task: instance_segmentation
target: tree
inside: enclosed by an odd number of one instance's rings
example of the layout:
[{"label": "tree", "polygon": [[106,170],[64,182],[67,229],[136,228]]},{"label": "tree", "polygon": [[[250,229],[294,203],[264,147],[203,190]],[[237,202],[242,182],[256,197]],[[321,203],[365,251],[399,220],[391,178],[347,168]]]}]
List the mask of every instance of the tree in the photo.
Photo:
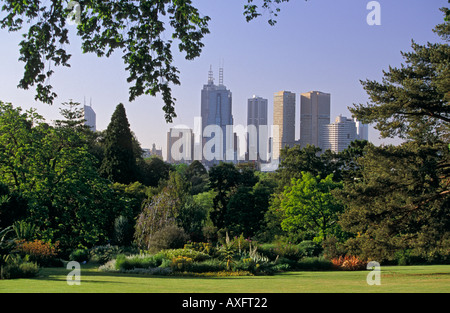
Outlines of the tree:
[{"label": "tree", "polygon": [[308,231],[313,232],[316,240],[324,240],[329,234],[333,234],[337,226],[338,215],[343,209],[342,204],[330,193],[337,188],[341,188],[341,184],[333,181],[331,174],[322,180],[319,175],[315,177],[310,173],[306,172],[302,172],[302,179],[292,179],[291,186],[285,188],[280,206],[283,211],[284,215],[281,225],[284,230],[291,233],[307,232]]},{"label": "tree", "polygon": [[188,186],[181,176],[176,172],[172,172],[167,182],[159,193],[153,196],[147,205],[146,204],[137,219],[134,238],[137,244],[142,248],[149,249],[153,240],[154,236],[165,228],[174,226],[179,227],[179,224],[184,224],[180,219],[180,214],[187,202],[188,192]]},{"label": "tree", "polygon": [[25,218],[33,222],[40,230],[41,239],[61,242],[61,248],[74,248],[78,246],[91,246],[105,241],[107,236],[104,230],[108,228],[109,216],[109,205],[112,198],[108,182],[100,177],[94,165],[94,159],[87,151],[86,145],[81,144],[83,140],[81,134],[67,127],[51,127],[43,122],[43,118],[32,109],[24,113],[20,108],[15,108],[10,104],[0,103],[0,175],[2,183],[8,186],[11,192],[19,194],[29,202]]},{"label": "tree", "polygon": [[290,184],[293,178],[301,178],[301,172],[310,172],[315,176],[320,175],[323,179],[328,175],[333,173],[335,181],[339,181],[340,175],[338,171],[339,165],[336,161],[338,156],[333,152],[329,150],[321,154],[320,155],[321,149],[312,145],[308,145],[302,149],[299,144],[291,148],[286,147],[281,150],[281,160],[280,165],[276,172],[279,183],[280,191],[283,191],[284,187]]},{"label": "tree", "polygon": [[353,238],[348,240],[346,244],[352,252],[381,262],[387,260],[395,260],[396,256],[403,251],[408,251],[411,255],[432,261],[442,257],[447,259],[450,248],[450,199],[448,195],[448,182],[442,182],[440,178],[442,174],[438,165],[444,157],[448,159],[450,153],[447,149],[443,151],[431,145],[425,145],[415,142],[410,142],[397,146],[376,147],[370,144],[365,154],[357,161],[361,168],[361,175],[359,179],[346,182],[342,190],[338,190],[334,195],[347,205],[345,211],[339,218],[339,222],[344,231],[354,234]]},{"label": "tree", "polygon": [[[178,50],[184,54],[186,59],[191,60],[199,56],[204,46],[202,42],[205,35],[209,33],[208,24],[210,17],[202,15],[192,4],[192,0],[100,1],[85,0],[71,1],[62,0],[46,2],[37,0],[27,1],[3,0],[1,9],[6,15],[0,22],[0,26],[11,32],[21,30],[25,20],[28,25],[28,30],[20,44],[20,60],[25,63],[25,71],[18,87],[26,89],[36,85],[36,100],[51,104],[57,96],[49,82],[56,66],[70,67],[69,61],[71,56],[64,47],[69,44],[69,21],[75,22],[83,53],[94,53],[100,57],[109,57],[117,50],[123,51],[122,58],[128,74],[127,82],[131,84],[129,91],[129,100],[131,101],[144,94],[156,95],[161,92],[164,102],[165,120],[170,123],[176,115],[174,107],[175,101],[171,93],[171,84],[179,85],[178,69],[173,65],[172,45],[174,40],[178,40]],[[271,16],[269,23],[273,25],[278,8],[272,6],[289,0],[264,0],[262,8],[269,11]],[[248,0],[244,13],[248,22],[260,15],[257,5],[252,4],[253,0]]]},{"label": "tree", "polygon": [[[402,64],[400,68],[390,66],[388,71],[383,71],[384,76],[381,83],[376,81],[368,80],[361,82],[370,99],[369,103],[356,105],[348,110],[363,123],[376,123],[376,127],[384,138],[397,136],[410,139],[429,140],[441,138],[448,137],[450,118],[450,108],[448,104],[450,99],[450,48],[447,43],[450,37],[449,21],[442,23],[433,30],[443,39],[444,43],[429,43],[425,45],[420,45],[412,41],[412,52],[401,52],[406,64]],[[443,7],[442,11],[447,12]]]},{"label": "tree", "polygon": [[104,157],[100,169],[101,174],[112,181],[127,184],[138,180],[137,176],[136,157],[133,145],[133,138],[123,104],[120,103],[116,108],[111,118],[111,120],[107,128],[105,138],[105,148]]},{"label": "tree", "polygon": [[375,123],[384,138],[398,136],[407,141],[398,146],[375,147],[368,145],[364,155],[355,162],[360,169],[358,179],[345,182],[343,190],[336,195],[345,202],[347,207],[341,218],[342,227],[355,235],[347,243],[354,251],[379,260],[395,260],[396,254],[407,252],[419,257],[429,260],[448,258],[449,245],[450,159],[449,138],[450,114],[450,48],[447,43],[450,37],[450,27],[448,19],[448,9],[441,9],[446,15],[445,21],[434,29],[444,42],[424,45],[418,45],[413,40],[411,52],[402,53],[406,63],[399,68],[389,67],[389,71],[385,71],[381,83],[368,80],[362,83],[370,98],[371,102],[365,105],[361,104],[350,109],[359,120],[366,123]]}]

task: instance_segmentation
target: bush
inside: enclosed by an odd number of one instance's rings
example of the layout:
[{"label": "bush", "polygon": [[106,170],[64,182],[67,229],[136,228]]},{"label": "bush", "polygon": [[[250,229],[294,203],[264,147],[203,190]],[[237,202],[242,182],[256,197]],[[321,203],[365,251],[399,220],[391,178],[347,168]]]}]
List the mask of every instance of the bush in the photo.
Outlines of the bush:
[{"label": "bush", "polygon": [[0,279],[28,278],[34,277],[38,274],[39,270],[38,265],[34,262],[30,262],[27,257],[23,258],[17,255],[18,256],[11,256],[6,263],[1,269],[0,275]]},{"label": "bush", "polygon": [[361,259],[356,256],[351,256],[345,255],[347,256],[340,256],[342,257],[332,259],[331,261],[335,268],[342,270],[365,270],[367,265],[367,262]]},{"label": "bush", "polygon": [[166,249],[173,249],[182,248],[186,242],[189,238],[183,229],[175,225],[169,225],[156,232],[151,238],[149,243],[149,247],[151,252],[157,252]]},{"label": "bush", "polygon": [[71,261],[76,261],[82,263],[80,262],[85,262],[89,261],[90,255],[90,254],[89,250],[85,249],[77,249],[72,252],[69,257]]},{"label": "bush", "polygon": [[332,270],[333,268],[333,263],[330,261],[322,257],[306,257],[297,262],[296,266],[295,264],[296,269],[300,270],[319,271]]},{"label": "bush", "polygon": [[91,249],[90,252],[90,257],[89,261],[95,263],[102,265],[106,263],[111,260],[115,259],[119,254],[123,254],[125,250],[117,246],[107,245],[103,245],[105,246],[97,246]]},{"label": "bush", "polygon": [[302,257],[315,257],[319,256],[322,251],[322,247],[317,243],[311,240],[305,240],[298,244],[299,253],[300,253]]},{"label": "bush", "polygon": [[124,246],[128,245],[132,242],[133,238],[133,234],[134,230],[132,226],[127,218],[123,216],[120,216],[115,219],[114,224],[114,228],[113,239],[114,243],[120,246]]},{"label": "bush", "polygon": [[122,254],[116,257],[115,265],[116,269],[122,271],[127,271],[138,268],[142,268],[145,269],[159,267],[163,262],[164,257],[160,254],[154,255],[143,254],[139,255],[126,256]]},{"label": "bush", "polygon": [[208,254],[190,249],[171,249],[169,250],[164,250],[160,252],[166,259],[173,260],[174,258],[181,257],[185,257],[193,259],[193,261],[199,262],[204,261],[211,258]]},{"label": "bush", "polygon": [[29,254],[30,261],[35,262],[42,266],[46,266],[59,265],[60,262],[57,258],[58,252],[58,243],[55,244],[47,243],[41,240],[37,240],[31,241],[20,240],[16,241],[16,247],[14,251],[23,257]]}]

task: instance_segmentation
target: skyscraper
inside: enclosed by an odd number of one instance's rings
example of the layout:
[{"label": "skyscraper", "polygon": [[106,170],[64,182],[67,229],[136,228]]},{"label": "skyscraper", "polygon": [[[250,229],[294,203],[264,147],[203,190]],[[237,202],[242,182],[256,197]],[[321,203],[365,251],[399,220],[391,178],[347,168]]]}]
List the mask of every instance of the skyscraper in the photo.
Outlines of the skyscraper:
[{"label": "skyscraper", "polygon": [[364,124],[356,119],[355,117],[354,120],[354,121],[356,125],[357,138],[355,139],[362,140],[369,140],[368,130],[370,125]]},{"label": "skyscraper", "polygon": [[84,117],[83,117],[85,121],[84,124],[90,127],[91,130],[95,132],[96,130],[96,114],[92,108],[91,104],[90,106],[85,105],[83,106],[84,112]]},{"label": "skyscraper", "polygon": [[295,102],[296,94],[289,91],[281,91],[274,94],[273,121],[274,126],[273,145],[273,159],[279,159],[280,155],[280,150],[286,146],[292,147],[295,143]]},{"label": "skyscraper", "polygon": [[[234,137],[232,127],[225,127],[228,125],[233,126],[232,105],[232,92],[226,88],[223,83],[223,69],[220,69],[219,84],[215,86],[212,69],[210,69],[208,77],[208,83],[204,85],[201,94],[202,134],[217,139],[213,141],[220,144],[215,144],[212,148],[214,156],[214,161],[206,159],[215,163],[225,159],[227,148],[227,138],[234,147]],[[203,137],[203,146],[208,142],[208,138]],[[221,131],[221,134],[218,134],[218,127]]]},{"label": "skyscraper", "polygon": [[323,146],[323,151],[330,149],[335,152],[341,152],[349,146],[351,142],[357,139],[357,133],[356,126],[354,120],[345,117],[341,115],[336,118],[334,123],[326,125],[322,130]]},{"label": "skyscraper", "polygon": [[323,141],[321,137],[321,133],[324,127],[330,123],[330,99],[331,97],[329,93],[325,93],[318,91],[312,91],[301,94],[300,115],[300,141],[302,148],[309,144],[319,147],[323,150]]},{"label": "skyscraper", "polygon": [[[252,160],[258,160],[262,158],[257,153],[266,153],[266,151],[261,151],[260,146],[260,140],[264,140],[269,138],[260,138],[260,136],[266,135],[259,126],[268,126],[268,100],[254,95],[252,98],[248,99],[247,110],[247,129],[248,133],[247,140],[247,159]],[[263,157],[263,161],[267,159],[267,157]],[[252,128],[250,127],[255,126]]]}]

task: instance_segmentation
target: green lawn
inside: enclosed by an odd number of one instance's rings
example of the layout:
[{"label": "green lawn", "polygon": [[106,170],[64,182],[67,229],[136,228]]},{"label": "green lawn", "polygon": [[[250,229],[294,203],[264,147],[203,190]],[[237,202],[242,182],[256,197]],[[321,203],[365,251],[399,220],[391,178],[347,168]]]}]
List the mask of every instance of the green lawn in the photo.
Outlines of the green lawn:
[{"label": "green lawn", "polygon": [[186,293],[191,292],[214,293],[273,293],[350,292],[419,292],[446,293],[450,292],[450,265],[436,265],[432,266],[381,266],[381,286],[371,286],[366,283],[366,277],[369,271],[345,272],[341,271],[321,272],[289,272],[272,276],[204,278],[164,277],[110,273],[98,272],[93,266],[83,266],[81,270],[81,285],[69,286],[66,281],[66,275],[70,272],[64,268],[47,268],[41,270],[39,277],[31,279],[0,280],[0,293],[17,292],[45,292],[62,293],[66,292],[99,293],[112,293],[116,292],[135,293],[141,292],[158,293]]}]

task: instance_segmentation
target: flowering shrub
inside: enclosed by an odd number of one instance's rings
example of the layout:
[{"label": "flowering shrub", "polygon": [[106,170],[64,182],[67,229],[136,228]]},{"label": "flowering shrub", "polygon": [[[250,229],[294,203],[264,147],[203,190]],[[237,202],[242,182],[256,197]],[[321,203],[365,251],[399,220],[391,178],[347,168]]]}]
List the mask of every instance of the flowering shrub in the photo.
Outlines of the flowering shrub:
[{"label": "flowering shrub", "polygon": [[179,256],[172,259],[172,261],[171,268],[176,271],[182,271],[180,272],[189,271],[191,264],[192,266],[193,260],[194,259],[187,257],[183,256]]},{"label": "flowering shrub", "polygon": [[19,254],[24,256],[29,255],[30,261],[38,263],[42,266],[51,265],[54,261],[58,254],[59,250],[58,251],[59,242],[55,243],[56,244],[47,243],[41,240],[35,239],[34,241],[30,241],[20,240],[16,241],[16,247],[14,251]]},{"label": "flowering shrub", "polygon": [[366,268],[367,262],[358,258],[357,256],[351,256],[345,255],[347,256],[340,256],[339,258],[335,258],[331,260],[331,261],[335,267],[342,270],[363,270]]}]

